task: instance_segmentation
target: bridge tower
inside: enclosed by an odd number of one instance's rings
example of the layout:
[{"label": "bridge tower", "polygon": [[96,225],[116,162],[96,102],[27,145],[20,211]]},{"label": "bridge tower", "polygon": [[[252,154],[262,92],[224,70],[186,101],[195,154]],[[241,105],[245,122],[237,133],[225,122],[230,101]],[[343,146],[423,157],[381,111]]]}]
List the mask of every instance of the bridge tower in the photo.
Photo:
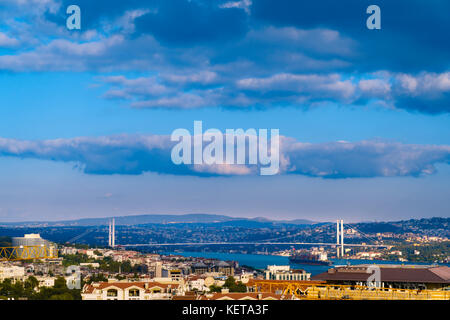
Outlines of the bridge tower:
[{"label": "bridge tower", "polygon": [[343,219],[341,219],[341,233],[340,231],[341,239],[341,257],[344,257],[345,253],[344,248],[344,234]]},{"label": "bridge tower", "polygon": [[116,247],[115,246],[115,218],[113,218],[112,221],[112,248]]},{"label": "bridge tower", "polygon": [[108,245],[113,248],[115,247],[115,218],[112,218],[109,222],[109,228],[108,241]]},{"label": "bridge tower", "polygon": [[109,223],[109,227],[108,238],[108,246],[111,247],[112,240],[111,233],[112,230],[111,225],[111,221],[107,222]]},{"label": "bridge tower", "polygon": [[343,219],[339,219],[341,220],[337,220],[336,229],[336,244],[337,254],[337,258],[342,257],[344,257],[344,234]]},{"label": "bridge tower", "polygon": [[339,248],[340,240],[340,229],[339,220],[337,220],[336,229],[336,251],[337,249],[336,254],[338,259],[340,256],[340,246]]}]

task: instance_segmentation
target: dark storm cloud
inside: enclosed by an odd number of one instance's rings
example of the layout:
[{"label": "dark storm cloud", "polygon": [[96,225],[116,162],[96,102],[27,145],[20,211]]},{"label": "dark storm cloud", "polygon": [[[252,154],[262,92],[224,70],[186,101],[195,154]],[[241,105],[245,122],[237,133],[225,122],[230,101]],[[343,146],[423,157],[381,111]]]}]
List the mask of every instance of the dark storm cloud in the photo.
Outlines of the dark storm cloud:
[{"label": "dark storm cloud", "polygon": [[[299,28],[313,28],[324,27],[339,31],[357,41],[360,45],[360,58],[354,68],[359,71],[387,69],[392,71],[413,72],[426,70],[431,71],[439,71],[443,68],[449,68],[450,55],[450,25],[448,21],[448,13],[450,9],[450,2],[435,0],[428,1],[416,0],[380,0],[376,1],[362,0],[351,0],[335,1],[331,0],[301,1],[279,0],[281,1],[260,0],[254,2],[252,6],[252,18],[260,23],[281,26],[295,26]],[[366,8],[374,3],[381,8],[381,30],[367,30],[366,25]]]},{"label": "dark storm cloud", "polygon": [[[389,107],[430,114],[449,113],[450,27],[448,22],[449,2],[435,0],[427,1],[380,0],[375,3],[381,7],[381,30],[367,30],[366,25],[366,7],[373,2],[364,0],[344,0],[290,1],[286,0],[230,1],[185,0],[77,1],[82,10],[82,31],[70,32],[65,29],[66,8],[72,1],[47,0],[26,2],[5,1],[5,6],[24,16],[21,22],[5,20],[8,25],[0,34],[0,45],[8,49],[0,58],[0,70],[19,72],[47,71],[108,72],[125,80],[106,89],[104,98],[128,100],[133,107],[144,108],[254,107],[291,106],[307,109],[322,102],[346,105],[365,105],[375,102]],[[129,78],[128,72],[140,72],[140,82]],[[42,12],[49,21],[42,21]]]}]

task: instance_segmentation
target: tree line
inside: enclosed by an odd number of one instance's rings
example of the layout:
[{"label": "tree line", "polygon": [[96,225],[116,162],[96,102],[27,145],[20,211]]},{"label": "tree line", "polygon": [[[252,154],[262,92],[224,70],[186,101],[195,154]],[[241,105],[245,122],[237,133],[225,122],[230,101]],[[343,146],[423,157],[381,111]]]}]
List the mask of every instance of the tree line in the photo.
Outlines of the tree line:
[{"label": "tree line", "polygon": [[30,276],[24,281],[12,281],[12,279],[6,279],[2,282],[0,282],[0,300],[12,299],[17,300],[81,300],[81,290],[77,289],[68,289],[65,278],[61,277],[56,278],[53,287],[39,287],[39,281],[34,276]]}]

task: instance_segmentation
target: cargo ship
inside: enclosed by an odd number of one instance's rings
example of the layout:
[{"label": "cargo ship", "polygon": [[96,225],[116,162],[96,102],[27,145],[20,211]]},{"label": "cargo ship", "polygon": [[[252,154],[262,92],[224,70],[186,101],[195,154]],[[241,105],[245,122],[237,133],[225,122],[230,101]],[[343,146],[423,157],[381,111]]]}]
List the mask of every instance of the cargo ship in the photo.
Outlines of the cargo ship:
[{"label": "cargo ship", "polygon": [[327,260],[327,256],[326,252],[322,251],[312,250],[314,251],[302,250],[298,250],[293,252],[293,253],[289,258],[290,263],[301,264],[314,265],[318,265],[329,266],[333,263],[331,261]]}]

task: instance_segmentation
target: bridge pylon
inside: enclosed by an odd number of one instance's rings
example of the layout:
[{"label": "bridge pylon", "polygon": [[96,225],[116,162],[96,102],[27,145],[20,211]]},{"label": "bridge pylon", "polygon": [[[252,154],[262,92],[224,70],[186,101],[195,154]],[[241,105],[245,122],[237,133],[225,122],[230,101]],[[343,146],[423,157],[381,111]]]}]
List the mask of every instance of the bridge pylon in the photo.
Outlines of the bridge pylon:
[{"label": "bridge pylon", "polygon": [[345,253],[344,248],[344,234],[343,219],[338,219],[336,225],[336,244],[337,254],[337,258],[342,257],[344,257]]},{"label": "bridge pylon", "polygon": [[109,226],[108,243],[109,247],[113,248],[116,246],[115,243],[115,218],[112,218],[109,222]]}]

